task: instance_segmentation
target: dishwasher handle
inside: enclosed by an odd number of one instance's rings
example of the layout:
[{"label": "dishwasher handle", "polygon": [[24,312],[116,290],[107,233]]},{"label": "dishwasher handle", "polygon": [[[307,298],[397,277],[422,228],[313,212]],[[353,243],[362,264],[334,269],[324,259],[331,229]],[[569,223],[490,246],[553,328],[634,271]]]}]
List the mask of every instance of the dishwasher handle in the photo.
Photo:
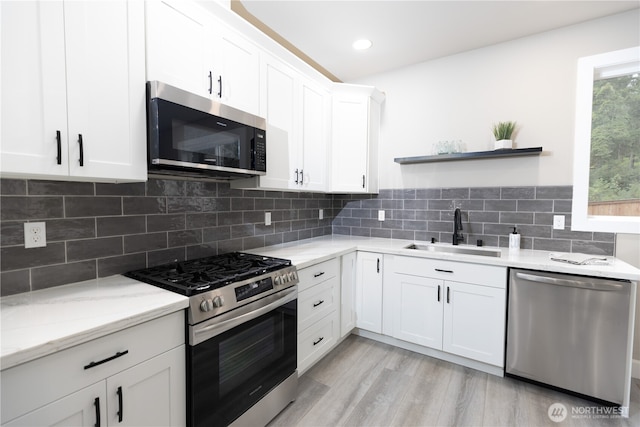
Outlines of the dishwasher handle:
[{"label": "dishwasher handle", "polygon": [[601,291],[620,291],[624,289],[624,285],[620,283],[616,283],[609,280],[601,280],[593,278],[585,278],[584,280],[568,279],[535,275],[527,273],[517,272],[515,277],[517,278],[529,281],[567,287],[579,288],[588,290]]}]

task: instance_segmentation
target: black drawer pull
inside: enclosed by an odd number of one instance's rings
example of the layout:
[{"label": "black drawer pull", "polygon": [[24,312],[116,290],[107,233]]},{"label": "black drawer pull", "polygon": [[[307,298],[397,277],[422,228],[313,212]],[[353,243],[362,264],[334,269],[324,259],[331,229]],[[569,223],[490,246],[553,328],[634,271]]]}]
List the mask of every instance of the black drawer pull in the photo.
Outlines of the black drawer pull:
[{"label": "black drawer pull", "polygon": [[95,410],[96,420],[95,427],[100,427],[101,423],[100,417],[101,419],[100,412],[100,406],[99,397],[96,397],[94,401]]},{"label": "black drawer pull", "polygon": [[320,300],[319,302],[313,304],[313,307],[317,307],[323,303],[324,303],[324,300]]},{"label": "black drawer pull", "polygon": [[313,342],[313,344],[314,346],[320,343],[324,338],[325,337],[320,337],[317,341]]},{"label": "black drawer pull", "polygon": [[442,286],[438,285],[437,296],[437,301],[440,302],[441,296],[441,287]]},{"label": "black drawer pull", "polygon": [[439,272],[448,273],[454,273],[454,271],[450,270],[440,269],[436,268],[435,271]]},{"label": "black drawer pull", "polygon": [[114,355],[105,359],[101,360],[97,362],[92,362],[85,366],[84,367],[85,370],[89,369],[108,362],[125,355],[128,354],[128,350],[126,350],[122,352],[118,352]]},{"label": "black drawer pull", "polygon": [[82,134],[79,134],[78,136],[79,150],[79,166],[83,167],[84,165],[84,158],[83,143],[83,139]]},{"label": "black drawer pull", "polygon": [[312,277],[316,278],[321,276],[325,274],[325,272],[321,272],[314,274],[314,276]]},{"label": "black drawer pull", "polygon": [[58,129],[56,132],[57,150],[57,158],[56,158],[58,166],[59,165],[61,165],[61,140],[61,133]]},{"label": "black drawer pull", "polygon": [[450,288],[451,287],[447,286],[447,303],[450,303]]},{"label": "black drawer pull", "polygon": [[209,82],[209,91],[208,89],[209,94],[212,94],[212,84],[213,82],[212,71],[209,71],[209,76],[208,74]]},{"label": "black drawer pull", "polygon": [[122,422],[123,418],[123,395],[122,388],[120,385],[117,390],[118,399],[119,407],[119,411],[117,412],[118,418],[118,423]]}]

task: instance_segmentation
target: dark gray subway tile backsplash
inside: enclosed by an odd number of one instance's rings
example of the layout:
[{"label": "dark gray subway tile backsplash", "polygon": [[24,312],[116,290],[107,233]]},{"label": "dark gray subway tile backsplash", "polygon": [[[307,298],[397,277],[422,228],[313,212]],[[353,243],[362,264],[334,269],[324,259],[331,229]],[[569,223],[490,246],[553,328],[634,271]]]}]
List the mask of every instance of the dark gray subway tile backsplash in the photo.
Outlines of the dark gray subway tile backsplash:
[{"label": "dark gray subway tile backsplash", "polygon": [[[191,259],[229,251],[242,250],[330,234],[333,216],[331,195],[292,192],[240,190],[231,189],[228,183],[156,179],[143,183],[114,184],[33,180],[1,179],[0,219],[1,234],[0,295],[8,295],[126,272],[132,270],[179,260]],[[47,234],[47,247],[24,249],[23,224],[28,221],[45,221]],[[272,225],[264,226],[264,214],[267,210],[272,213]],[[319,220],[318,211],[324,208],[324,220]]]},{"label": "dark gray subway tile backsplash", "polygon": [[[480,238],[488,246],[508,246],[508,234],[516,225],[522,235],[522,248],[613,255],[616,235],[609,233],[570,232],[572,186],[384,189],[377,195],[326,194],[233,189],[226,183],[157,179],[142,183],[113,184],[1,179],[0,224],[1,241],[0,295],[10,295],[115,274],[174,261],[191,259],[230,251],[245,250],[330,234],[427,241],[432,238],[450,243],[453,229],[453,212],[456,207],[462,210],[465,243],[473,244]],[[28,221],[46,221],[47,247],[24,249],[23,224]],[[552,230],[553,214],[565,214],[566,230]],[[264,225],[264,214],[267,210],[272,216],[272,225]],[[385,221],[378,221],[378,210],[385,210]],[[324,219],[319,220],[318,209],[324,209]]]},{"label": "dark gray subway tile backsplash", "polygon": [[[613,255],[615,248],[615,235],[611,233],[570,232],[571,218],[572,186],[531,186],[527,187],[496,187],[420,189],[386,189],[364,201],[361,195],[351,197],[347,195],[335,196],[333,200],[336,216],[333,222],[333,234],[340,234],[428,241],[433,238],[440,242],[450,243],[452,239],[454,210],[459,207],[462,211],[464,244],[476,244],[477,240],[482,240],[484,245],[507,247],[509,234],[515,225],[521,235],[522,247],[528,249],[584,253],[604,255]],[[565,230],[553,230],[553,214],[565,214]],[[377,221],[378,210],[385,210],[385,221]]]}]

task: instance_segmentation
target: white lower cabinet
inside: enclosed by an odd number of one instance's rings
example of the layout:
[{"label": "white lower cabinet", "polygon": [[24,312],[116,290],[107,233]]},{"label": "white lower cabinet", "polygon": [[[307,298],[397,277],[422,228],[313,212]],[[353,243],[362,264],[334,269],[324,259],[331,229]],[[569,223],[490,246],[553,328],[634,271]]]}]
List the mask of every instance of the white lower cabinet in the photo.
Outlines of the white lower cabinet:
[{"label": "white lower cabinet", "polygon": [[386,256],[385,261],[392,270],[388,276],[390,282],[385,284],[385,298],[391,299],[387,314],[391,319],[392,337],[499,367],[504,366],[504,339],[506,316],[506,268],[447,261],[396,256]]},{"label": "white lower cabinet", "polygon": [[1,372],[2,425],[13,426],[179,426],[186,424],[186,402],[184,324],[184,313],[178,312],[50,355],[6,370]]},{"label": "white lower cabinet", "polygon": [[356,264],[356,252],[352,252],[341,256],[341,293],[340,302],[341,306],[340,321],[340,338],[347,336],[356,326],[355,296],[356,276],[357,271]]},{"label": "white lower cabinet", "polygon": [[382,270],[383,266],[383,255],[378,253],[357,251],[357,273],[355,299],[356,325],[358,328],[377,333],[382,333],[383,274]]},{"label": "white lower cabinet", "polygon": [[298,326],[297,361],[298,373],[300,376],[338,343],[340,328],[340,260],[335,258],[298,271],[299,281],[298,306]]}]

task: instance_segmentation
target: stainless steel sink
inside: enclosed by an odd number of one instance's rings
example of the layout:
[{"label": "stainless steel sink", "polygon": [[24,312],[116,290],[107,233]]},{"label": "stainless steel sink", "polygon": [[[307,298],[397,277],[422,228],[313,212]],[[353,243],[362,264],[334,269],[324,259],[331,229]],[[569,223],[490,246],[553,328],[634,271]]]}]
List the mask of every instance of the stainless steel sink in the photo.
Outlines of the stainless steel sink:
[{"label": "stainless steel sink", "polygon": [[468,246],[451,246],[428,244],[420,245],[422,244],[411,244],[403,248],[408,249],[440,253],[446,253],[472,255],[494,257],[501,257],[501,250],[488,249],[480,247]]}]

